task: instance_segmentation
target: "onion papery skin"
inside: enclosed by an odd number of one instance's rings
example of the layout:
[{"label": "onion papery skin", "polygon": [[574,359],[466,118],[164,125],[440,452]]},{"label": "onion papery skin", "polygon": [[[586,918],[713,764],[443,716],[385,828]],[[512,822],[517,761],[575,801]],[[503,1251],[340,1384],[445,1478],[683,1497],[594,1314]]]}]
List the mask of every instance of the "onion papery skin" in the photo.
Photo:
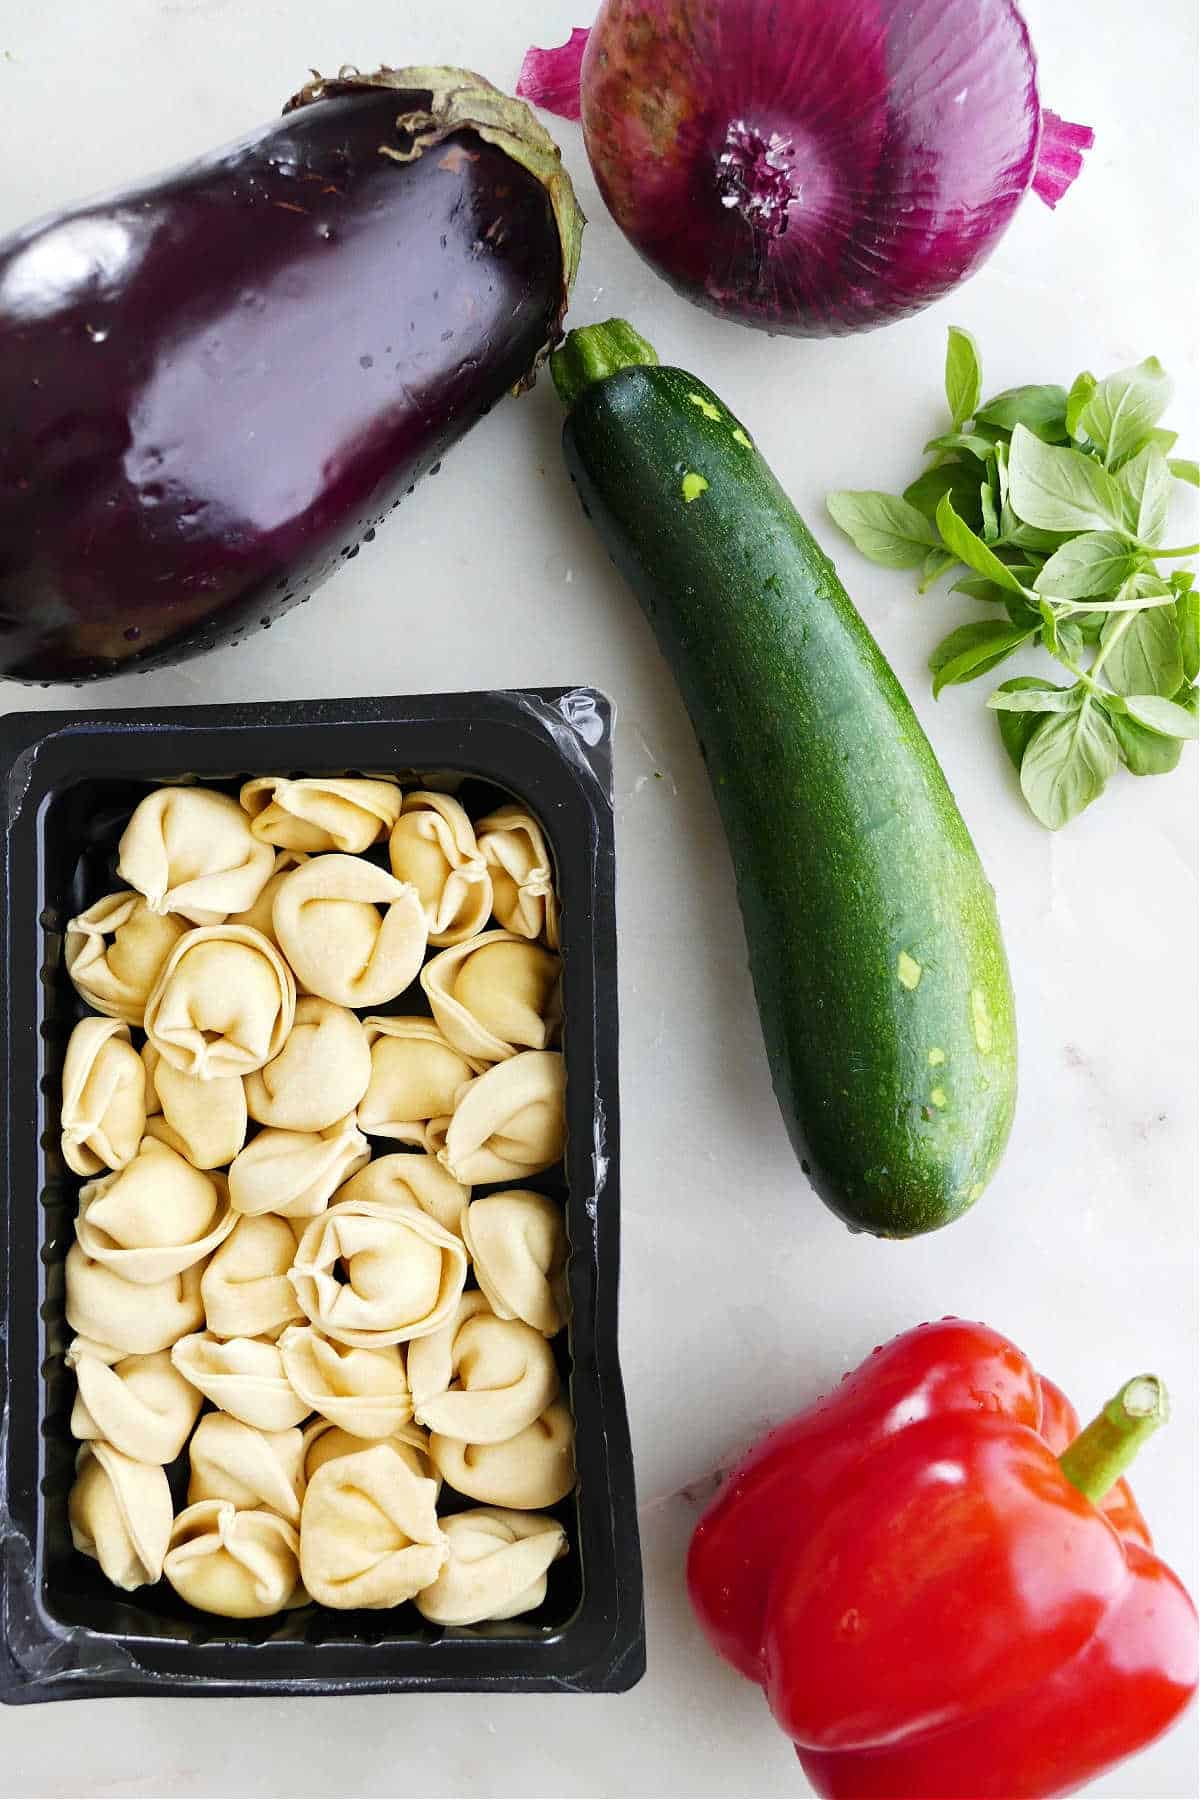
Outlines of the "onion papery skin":
[{"label": "onion papery skin", "polygon": [[1035,59],[1024,20],[1008,0],[604,0],[582,62],[581,113],[587,150],[601,194],[624,234],[678,292],[714,313],[775,333],[821,337],[875,328],[916,312],[949,292],[977,269],[1002,235],[1034,178],[1042,127]]}]

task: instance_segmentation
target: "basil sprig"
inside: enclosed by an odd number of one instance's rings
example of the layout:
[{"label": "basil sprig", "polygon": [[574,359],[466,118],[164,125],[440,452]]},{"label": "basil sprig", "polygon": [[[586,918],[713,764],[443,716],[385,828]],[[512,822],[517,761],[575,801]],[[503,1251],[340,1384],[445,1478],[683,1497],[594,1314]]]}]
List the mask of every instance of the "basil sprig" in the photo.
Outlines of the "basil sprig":
[{"label": "basil sprig", "polygon": [[1023,649],[1041,648],[1073,677],[1066,686],[1027,674],[1005,681],[988,699],[1027,803],[1042,825],[1057,830],[1099,796],[1120,763],[1135,775],[1163,774],[1178,765],[1183,741],[1199,735],[1200,601],[1193,570],[1176,565],[1200,546],[1164,547],[1173,482],[1198,483],[1197,462],[1172,455],[1177,437],[1159,424],[1171,396],[1170,379],[1155,357],[1102,379],[1085,370],[1068,389],[1042,383],[1009,389],[984,401],[979,350],[969,333],[951,326],[944,372],[950,428],[925,445],[932,462],[899,497],[872,491],[831,492],[827,504],[832,518],[865,556],[888,567],[920,570],[920,593],[954,572],[953,590],[991,609],[945,636],[929,658],[934,693],[979,678]]}]

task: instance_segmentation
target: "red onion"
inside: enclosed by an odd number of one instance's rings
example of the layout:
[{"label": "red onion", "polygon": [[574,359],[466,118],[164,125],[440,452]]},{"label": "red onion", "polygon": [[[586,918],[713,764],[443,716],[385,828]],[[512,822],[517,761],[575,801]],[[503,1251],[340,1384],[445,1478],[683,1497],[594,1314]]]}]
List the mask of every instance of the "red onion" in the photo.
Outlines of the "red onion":
[{"label": "red onion", "polygon": [[565,47],[527,53],[517,93],[564,116],[582,118],[588,154],[604,200],[635,247],[677,290],[713,312],[773,331],[813,337],[869,329],[915,312],[957,286],[986,259],[1030,186],[1052,207],[1077,175],[1094,134],[1041,109],[1029,33],[1013,0],[605,0],[591,33],[576,29]]}]

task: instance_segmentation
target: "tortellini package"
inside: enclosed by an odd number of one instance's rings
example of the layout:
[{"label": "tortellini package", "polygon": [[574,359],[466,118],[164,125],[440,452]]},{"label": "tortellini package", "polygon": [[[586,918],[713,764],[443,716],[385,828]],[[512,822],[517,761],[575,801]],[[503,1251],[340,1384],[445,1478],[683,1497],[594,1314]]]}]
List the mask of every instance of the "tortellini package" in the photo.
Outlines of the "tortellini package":
[{"label": "tortellini package", "polygon": [[251,1118],[263,1125],[298,1131],[321,1132],[354,1111],[366,1092],[371,1078],[371,1051],[363,1024],[351,1010],[313,995],[297,999],[293,1026],[276,1058],[245,1078],[245,1099]]},{"label": "tortellini package", "polygon": [[369,1136],[385,1137],[428,1150],[435,1147],[427,1140],[430,1120],[451,1114],[459,1090],[482,1068],[447,1041],[431,1017],[407,1016],[369,1017],[362,1022],[371,1054],[369,1083],[358,1105],[358,1125]]},{"label": "tortellini package", "polygon": [[154,913],[143,895],[124,891],[107,895],[68,923],[65,935],[64,955],[67,971],[82,999],[99,1013],[141,1027],[147,1002],[169,954],[190,926],[184,918]]},{"label": "tortellini package", "polygon": [[302,1509],[300,1537],[300,1567],[305,1589],[317,1602],[336,1609],[392,1607],[412,1598],[436,1579],[447,1558],[447,1546],[436,1515],[436,1484],[420,1477],[386,1444],[378,1444],[348,1456],[334,1458],[317,1469],[308,1482]]},{"label": "tortellini package", "polygon": [[180,786],[159,789],[146,796],[134,810],[119,843],[117,875],[144,896],[153,913],[176,914],[198,926],[213,925],[252,906],[273,871],[275,858],[271,847],[254,839],[246,813],[231,797],[205,788]]},{"label": "tortellini package", "polygon": [[401,774],[252,778],[239,795],[185,785],[154,790],[134,808],[119,843],[118,874],[127,884],[69,922],[66,968],[90,1014],[75,1025],[65,1051],[60,1128],[63,1162],[80,1183],[78,1214],[64,1269],[77,1467],[67,1504],[72,1541],[120,1589],[166,1581],[194,1609],[231,1620],[268,1619],[290,1607],[417,1608],[430,1623],[453,1628],[537,1613],[568,1530],[548,1514],[575,1486],[573,1427],[552,1342],[567,1322],[567,1237],[561,1202],[524,1184],[562,1163],[566,1133],[558,911],[550,852],[536,819],[514,804],[473,823],[452,782]]},{"label": "tortellini package", "polygon": [[394,876],[413,885],[419,894],[431,943],[441,945],[457,943],[483,930],[492,910],[492,880],[479,850],[471,820],[460,803],[446,793],[418,790],[405,795],[401,816],[393,827],[389,842],[389,858]]},{"label": "tortellini package", "polygon": [[451,1515],[441,1522],[449,1548],[449,1557],[437,1580],[416,1596],[416,1607],[429,1621],[453,1627],[509,1619],[536,1609],[545,1599],[549,1566],[567,1551],[564,1527],[548,1515],[490,1508],[478,1508]]},{"label": "tortellini package", "polygon": [[295,1020],[296,995],[293,975],[274,943],[246,926],[219,925],[197,928],[180,939],[166,961],[146,1006],[145,1030],[156,1051],[171,1065],[204,1081],[227,1076],[245,1076],[279,1055]]},{"label": "tortellini package", "polygon": [[317,855],[285,878],[276,894],[273,915],[276,938],[296,977],[309,992],[351,1009],[383,1005],[400,995],[417,976],[426,950],[427,929],[421,901],[416,889],[362,858],[341,854]]},{"label": "tortellini package", "polygon": [[162,1571],[179,1596],[201,1611],[236,1619],[268,1617],[284,1608],[305,1601],[299,1580],[299,1539],[291,1523],[269,1510],[241,1510],[225,1499],[207,1499],[188,1506],[174,1521]]},{"label": "tortellini package", "polygon": [[560,960],[556,954],[511,932],[492,931],[447,949],[424,965],[420,978],[435,1020],[444,1037],[465,1056],[485,1065],[511,1057],[523,1049],[544,1050],[552,1040],[561,1018],[559,990]]},{"label": "tortellini package", "polygon": [[65,1162],[72,1172],[83,1177],[123,1168],[133,1159],[144,1134],[146,1121],[145,1083],[139,1056],[133,1048],[128,1025],[120,1019],[88,1017],[75,1025],[66,1051],[62,1082],[61,1143]]}]

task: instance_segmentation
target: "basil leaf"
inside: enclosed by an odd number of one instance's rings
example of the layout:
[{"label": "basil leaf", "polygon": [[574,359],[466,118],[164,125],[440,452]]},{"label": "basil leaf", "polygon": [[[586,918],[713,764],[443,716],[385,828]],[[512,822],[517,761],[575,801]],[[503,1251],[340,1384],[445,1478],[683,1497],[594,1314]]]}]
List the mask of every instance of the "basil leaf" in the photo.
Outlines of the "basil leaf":
[{"label": "basil leaf", "polygon": [[1064,442],[1068,435],[1066,426],[1067,392],[1062,387],[1051,385],[1029,385],[1002,391],[977,409],[976,420],[1011,432],[1018,424],[1024,425],[1045,441]]},{"label": "basil leaf", "polygon": [[1129,716],[1148,729],[1164,736],[1179,739],[1196,739],[1200,734],[1200,720],[1192,710],[1173,701],[1153,694],[1125,695],[1125,707]]},{"label": "basil leaf", "polygon": [[950,492],[957,512],[969,523],[977,523],[979,515],[979,487],[978,472],[973,463],[947,462],[925,472],[904,490],[903,499],[931,521],[943,494]]},{"label": "basil leaf", "polygon": [[1097,386],[1096,377],[1089,371],[1084,371],[1076,377],[1067,397],[1065,412],[1065,427],[1069,439],[1076,439],[1083,435],[1079,428],[1080,417],[1084,409],[1089,402]]},{"label": "basil leaf", "polygon": [[916,567],[923,562],[929,550],[938,546],[937,536],[928,520],[914,507],[899,497],[876,491],[842,491],[829,494],[826,503],[831,517],[862,553],[874,562],[899,569]]},{"label": "basil leaf", "polygon": [[1183,682],[1184,673],[1179,630],[1174,610],[1166,608],[1157,608],[1131,614],[1109,615],[1100,639],[1104,655],[1101,667],[1108,684],[1120,695],[1149,694],[1171,699]]},{"label": "basil leaf", "polygon": [[1164,737],[1147,729],[1126,715],[1110,713],[1110,720],[1123,762],[1133,776],[1145,776],[1170,772],[1177,767],[1182,755],[1183,745],[1181,740]]},{"label": "basil leaf", "polygon": [[1200,674],[1200,593],[1188,589],[1179,593],[1175,603],[1175,617],[1181,645],[1182,665],[1185,679],[1190,683],[1195,682]]},{"label": "basil leaf", "polygon": [[1099,796],[1118,764],[1118,744],[1108,716],[1089,696],[1075,713],[1053,715],[1037,725],[1021,760],[1020,785],[1033,814],[1050,830],[1058,830]]},{"label": "basil leaf", "polygon": [[1079,416],[1078,424],[1102,453],[1106,467],[1130,452],[1157,423],[1170,400],[1171,383],[1157,358],[1151,357],[1134,367],[1120,371],[1098,383]]},{"label": "basil leaf", "polygon": [[945,391],[953,425],[956,429],[973,415],[980,402],[982,377],[981,361],[975,341],[970,334],[952,325],[949,329],[945,366]]},{"label": "basil leaf", "polygon": [[986,479],[980,486],[980,500],[982,531],[985,542],[993,545],[1000,536],[1000,523],[991,481]]},{"label": "basil leaf", "polygon": [[1010,500],[1022,522],[1043,530],[1076,533],[1123,527],[1120,493],[1113,477],[1092,458],[1077,450],[1045,445],[1025,427],[1019,425],[1014,432],[1009,454]]},{"label": "basil leaf", "polygon": [[1099,642],[1105,624],[1109,615],[1089,612],[1074,615],[1070,621],[1084,643],[1095,645]]},{"label": "basil leaf", "polygon": [[1175,696],[1175,702],[1200,720],[1200,688],[1190,683],[1185,689],[1181,689]]},{"label": "basil leaf", "polygon": [[1125,520],[1129,530],[1145,545],[1152,546],[1160,542],[1166,529],[1171,487],[1171,475],[1162,451],[1150,444],[1125,465],[1116,478],[1124,509]]},{"label": "basil leaf", "polygon": [[949,495],[945,495],[939,504],[936,515],[936,523],[946,547],[954,553],[958,559],[1007,590],[1022,593],[1022,585],[1006,564],[974,533],[956,513]]},{"label": "basil leaf", "polygon": [[958,432],[939,435],[929,440],[924,447],[924,454],[931,454],[937,452],[961,452],[969,455],[982,464],[989,457],[994,447],[991,441],[984,437]]},{"label": "basil leaf", "polygon": [[968,576],[952,584],[951,592],[964,594],[976,601],[1006,603],[1011,597],[1006,589],[982,576]]},{"label": "basil leaf", "polygon": [[1169,471],[1174,478],[1187,482],[1194,486],[1200,487],[1200,465],[1197,461],[1186,459],[1169,459],[1167,464]]},{"label": "basil leaf", "polygon": [[1071,538],[1072,532],[1048,532],[1017,521],[1005,529],[1004,538],[1006,546],[1044,554],[1050,554]]},{"label": "basil leaf", "polygon": [[924,594],[953,567],[957,566],[958,558],[950,552],[937,547],[929,552],[922,566],[922,573],[918,588],[919,593]]},{"label": "basil leaf", "polygon": [[[1042,721],[1040,714],[997,710],[997,723],[1003,745],[1015,769],[1019,772],[1024,754],[1030,740]],[[1047,693],[1059,691],[1049,682],[1035,676],[1017,676],[1003,683],[989,701],[989,706],[994,703],[998,695],[1025,691]]]},{"label": "basil leaf", "polygon": [[1161,428],[1157,428],[1145,434],[1121,459],[1114,459],[1111,468],[1115,472],[1143,450],[1150,447],[1155,447],[1160,450],[1164,457],[1168,456],[1178,439],[1178,433]]},{"label": "basil leaf", "polygon": [[1040,682],[1035,686],[1019,687],[1018,682],[1032,683],[1033,678],[1016,678],[995,691],[986,703],[992,710],[1025,713],[1072,712],[1081,704],[1085,691],[1080,684],[1070,687],[1059,687]]},{"label": "basil leaf", "polygon": [[1112,593],[1138,568],[1137,559],[1123,539],[1111,533],[1084,533],[1063,544],[1042,567],[1033,584],[1036,592],[1060,599],[1078,599]]},{"label": "basil leaf", "polygon": [[946,686],[963,684],[988,672],[1031,639],[1033,631],[996,620],[985,620],[963,626],[948,634],[930,656],[929,666],[934,675],[933,691],[935,699]]}]

